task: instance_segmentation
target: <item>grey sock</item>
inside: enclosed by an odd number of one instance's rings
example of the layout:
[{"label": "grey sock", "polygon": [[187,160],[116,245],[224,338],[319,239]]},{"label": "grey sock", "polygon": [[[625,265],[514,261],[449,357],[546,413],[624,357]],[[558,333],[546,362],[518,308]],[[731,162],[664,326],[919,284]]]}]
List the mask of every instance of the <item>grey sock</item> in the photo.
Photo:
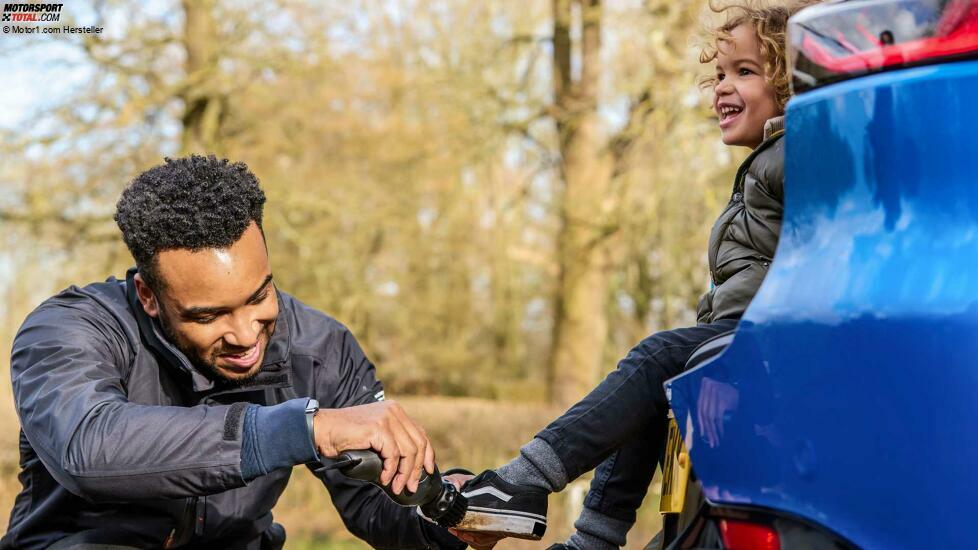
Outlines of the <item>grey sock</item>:
[{"label": "grey sock", "polygon": [[566,545],[576,550],[617,550],[626,543],[626,535],[634,523],[607,516],[585,507],[574,525],[577,530],[568,540]]},{"label": "grey sock", "polygon": [[558,492],[564,489],[568,481],[566,473],[560,460],[550,445],[542,439],[535,438],[520,449],[520,455],[508,463],[494,471],[504,480],[515,485],[524,485],[540,488],[550,492]]}]

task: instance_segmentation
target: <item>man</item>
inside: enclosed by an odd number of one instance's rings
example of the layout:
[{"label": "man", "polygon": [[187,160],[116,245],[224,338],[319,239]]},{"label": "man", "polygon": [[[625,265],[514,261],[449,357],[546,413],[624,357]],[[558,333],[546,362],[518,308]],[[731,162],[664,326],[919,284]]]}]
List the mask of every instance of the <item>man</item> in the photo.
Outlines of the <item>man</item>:
[{"label": "man", "polygon": [[[382,480],[396,492],[416,489],[422,468],[433,472],[435,456],[424,431],[394,402],[386,401],[373,367],[347,328],[274,287],[262,226],[264,195],[257,180],[244,164],[195,156],[166,162],[138,176],[122,194],[114,217],[137,264],[122,282],[113,278],[81,288],[71,287],[41,304],[25,321],[13,343],[11,363],[14,396],[22,428],[20,439],[22,493],[18,495],[0,548],[45,547],[61,548],[134,547],[280,548],[285,542],[284,528],[272,522],[272,508],[288,482],[292,466],[335,456],[343,450],[373,448],[385,459]],[[399,507],[376,487],[329,472],[319,474],[349,530],[377,548],[453,548],[466,546],[442,529],[419,518],[414,509]]]}]

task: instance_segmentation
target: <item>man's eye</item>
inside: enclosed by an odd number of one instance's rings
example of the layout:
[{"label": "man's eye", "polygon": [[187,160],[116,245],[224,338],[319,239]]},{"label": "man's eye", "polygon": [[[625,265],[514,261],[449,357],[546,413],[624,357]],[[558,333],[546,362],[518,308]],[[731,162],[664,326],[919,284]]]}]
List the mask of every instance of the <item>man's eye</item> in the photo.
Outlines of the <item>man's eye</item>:
[{"label": "man's eye", "polygon": [[216,320],[217,316],[208,316],[204,317],[200,317],[192,319],[192,322],[199,324],[209,324]]},{"label": "man's eye", "polygon": [[269,294],[270,293],[266,292],[254,298],[251,303],[254,304],[258,304],[262,302],[268,297]]}]

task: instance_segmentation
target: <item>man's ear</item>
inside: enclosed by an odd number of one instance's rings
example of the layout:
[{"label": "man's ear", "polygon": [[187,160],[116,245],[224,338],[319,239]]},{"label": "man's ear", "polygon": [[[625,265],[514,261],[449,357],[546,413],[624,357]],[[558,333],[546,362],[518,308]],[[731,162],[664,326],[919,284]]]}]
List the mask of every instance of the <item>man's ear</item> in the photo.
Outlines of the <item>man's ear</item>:
[{"label": "man's ear", "polygon": [[150,316],[154,318],[158,317],[160,312],[160,306],[158,300],[153,291],[143,279],[140,273],[137,272],[134,276],[135,287],[137,296],[145,312]]}]

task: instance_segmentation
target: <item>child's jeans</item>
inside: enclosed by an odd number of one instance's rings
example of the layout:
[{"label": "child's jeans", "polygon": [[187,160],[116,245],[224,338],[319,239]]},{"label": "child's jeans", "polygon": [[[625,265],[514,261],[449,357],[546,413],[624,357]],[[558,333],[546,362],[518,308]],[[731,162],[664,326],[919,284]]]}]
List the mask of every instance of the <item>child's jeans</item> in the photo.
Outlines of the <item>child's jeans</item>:
[{"label": "child's jeans", "polygon": [[710,324],[661,332],[651,335],[635,346],[610,374],[590,393],[537,435],[548,443],[560,459],[569,481],[599,465],[584,505],[602,514],[634,523],[636,511],[644,497],[664,448],[666,434],[668,405],[663,386],[664,382],[682,372],[689,357],[698,346],[710,338],[734,330],[738,319],[723,319]]}]

